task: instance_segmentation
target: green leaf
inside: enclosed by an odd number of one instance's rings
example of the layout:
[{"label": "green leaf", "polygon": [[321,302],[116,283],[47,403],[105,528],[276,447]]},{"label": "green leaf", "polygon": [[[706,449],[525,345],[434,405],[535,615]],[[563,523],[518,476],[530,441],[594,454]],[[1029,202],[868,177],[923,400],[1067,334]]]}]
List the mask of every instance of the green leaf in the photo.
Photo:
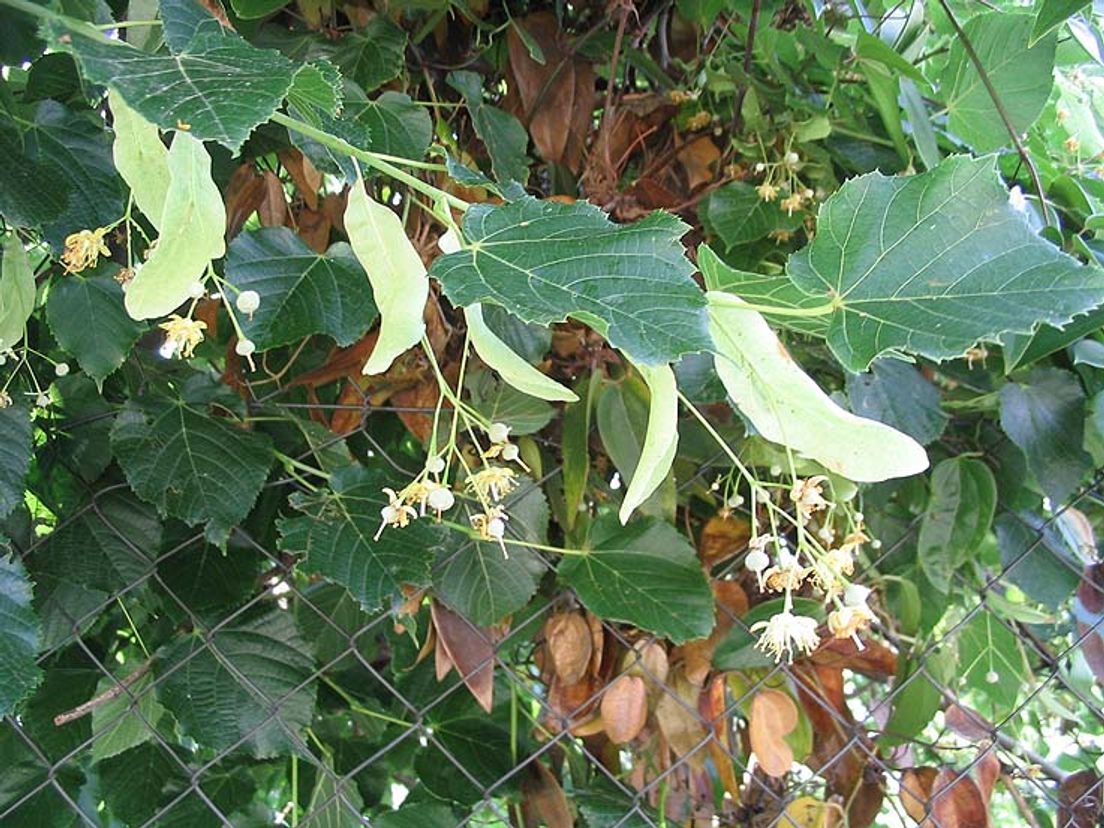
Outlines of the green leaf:
[{"label": "green leaf", "polygon": [[385,15],[381,14],[372,18],[362,33],[347,34],[341,40],[339,45],[330,58],[341,70],[344,75],[354,81],[366,92],[370,92],[399,75],[403,71],[407,41],[407,33]]},{"label": "green leaf", "polygon": [[367,272],[380,316],[380,329],[376,343],[363,369],[365,375],[384,373],[399,355],[420,342],[425,332],[423,316],[428,295],[429,284],[421,258],[406,234],[401,220],[390,208],[377,202],[368,195],[363,183],[358,179],[350,193],[344,217],[344,225],[355,255]]},{"label": "green leaf", "polygon": [[1032,46],[1040,39],[1044,37],[1072,16],[1090,5],[1086,0],[1042,0],[1037,11],[1031,33],[1030,42]]},{"label": "green leaf", "polygon": [[[907,435],[877,421],[858,417],[837,405],[791,357],[761,315],[732,304],[720,304],[718,300],[728,295],[710,292],[712,336],[717,345],[716,370],[734,403],[765,439],[785,445],[814,460],[832,472],[857,482],[873,482],[920,473],[929,465],[924,448]],[[710,268],[708,247],[700,257],[703,268]]]},{"label": "green leaf", "polygon": [[131,319],[124,309],[124,294],[121,286],[110,275],[83,277],[77,273],[56,281],[51,285],[46,304],[46,317],[52,332],[61,347],[75,358],[83,371],[99,383],[123,364],[137,341],[147,327]]},{"label": "green leaf", "polygon": [[1003,571],[1002,579],[1019,587],[1029,598],[1042,604],[1052,611],[1057,611],[1075,592],[1081,582],[1081,563],[1071,555],[1071,551],[1054,524],[1041,516],[1025,512],[1014,514],[1008,512],[997,517],[994,523]]},{"label": "green leaf", "polygon": [[674,374],[669,366],[650,367],[638,365],[634,367],[649,388],[649,409],[647,425],[639,456],[629,477],[628,486],[619,511],[619,517],[622,524],[627,523],[632,513],[660,488],[669,475],[678,448],[678,391]]},{"label": "green leaf", "polygon": [[933,586],[945,593],[949,591],[955,572],[974,556],[991,527],[997,500],[997,488],[993,474],[982,461],[964,456],[941,461],[933,470],[931,481],[931,496],[919,530],[917,554],[920,565]]},{"label": "green leaf", "polygon": [[[633,373],[616,382],[608,382],[602,388],[595,407],[596,421],[603,448],[617,470],[623,483],[628,484],[633,478],[640,463],[646,441],[651,413],[651,391],[640,373]],[[664,472],[665,480],[649,499],[639,506],[641,513],[673,521],[677,502],[677,493],[673,477],[666,468]]]},{"label": "green leaf", "polygon": [[515,181],[524,186],[529,176],[527,150],[529,138],[524,126],[514,116],[483,101],[483,80],[477,73],[469,71],[452,71],[446,78],[447,82],[464,97],[476,133],[487,149],[495,176],[502,183]]},{"label": "green leaf", "polygon": [[133,319],[145,319],[167,315],[189,298],[192,285],[205,279],[209,263],[225,253],[224,235],[226,226],[226,214],[221,194],[211,178],[211,159],[202,143],[187,133],[177,131],[167,156],[170,179],[163,212],[158,222],[160,235],[146,262],[137,270],[125,294],[125,308]]},{"label": "green leaf", "polygon": [[185,124],[190,135],[199,141],[216,141],[236,152],[256,126],[268,120],[280,105],[292,85],[295,72],[293,64],[276,51],[255,48],[241,38],[220,29],[200,28],[186,45],[176,46],[171,54],[149,54],[116,40],[97,40],[84,31],[49,22],[47,29],[58,50],[72,52],[79,62],[86,80],[106,85],[122,96],[135,111],[164,130],[179,129]]},{"label": "green leaf", "polygon": [[0,520],[4,520],[24,500],[24,479],[29,468],[32,454],[32,428],[28,410],[17,406],[10,406],[6,408],[0,408]]},{"label": "green leaf", "polygon": [[956,673],[957,657],[952,641],[943,641],[938,649],[931,651],[920,663],[914,659],[901,659],[897,677],[893,689],[893,708],[878,740],[881,745],[888,747],[909,743],[924,730],[944,704],[944,688],[951,688]]},{"label": "green leaf", "polygon": [[576,386],[584,393],[579,402],[566,406],[563,415],[562,455],[563,459],[562,473],[565,505],[564,522],[568,530],[574,529],[586,490],[590,472],[590,455],[589,446],[595,395],[601,384],[601,377],[597,371],[579,381]]},{"label": "green leaf", "polygon": [[[462,229],[469,246],[435,260],[430,274],[441,282],[450,300],[458,306],[487,301],[504,306],[524,321],[548,325],[570,316],[598,328],[614,346],[623,349],[636,363],[651,365],[675,361],[684,353],[711,349],[704,310],[705,298],[691,277],[692,269],[678,240],[688,228],[671,214],[656,212],[630,225],[614,225],[600,209],[586,203],[562,204],[527,197],[502,206],[476,205],[466,212]],[[579,270],[581,261],[586,261],[585,273]]]},{"label": "green leaf", "polygon": [[86,113],[74,113],[55,101],[43,101],[37,107],[33,125],[26,134],[27,148],[37,159],[63,171],[68,183],[68,196],[64,211],[44,226],[44,231],[54,245],[58,247],[68,234],[84,229],[93,229],[111,224],[123,214],[123,203],[118,178],[111,157],[108,135],[100,118]]},{"label": "green leaf", "polygon": [[334,771],[332,760],[327,758],[317,769],[315,782],[307,809],[311,824],[323,828],[357,828],[365,823],[360,816],[365,804],[355,784],[343,779],[339,781]]},{"label": "green leaf", "polygon": [[557,570],[560,579],[575,591],[584,605],[601,618],[629,623],[679,643],[708,636],[714,625],[714,605],[712,593],[695,552],[683,536],[667,523],[653,519],[643,519],[622,528],[596,527],[592,534],[597,540],[596,545],[584,554],[565,555]]},{"label": "green leaf", "polygon": [[21,563],[10,552],[0,557],[0,716],[6,716],[14,712],[17,705],[40,683],[42,672],[35,661],[40,646],[41,628],[38,620],[32,609],[32,586]]},{"label": "green leaf", "polygon": [[142,825],[156,814],[162,802],[164,789],[171,781],[176,780],[186,785],[187,781],[180,763],[165,749],[155,743],[138,746],[122,755],[106,760],[98,769],[103,789],[103,796],[112,814],[127,825]]},{"label": "green leaf", "polygon": [[[1052,89],[1056,41],[1056,35],[1042,37],[1029,46],[1034,24],[1032,15],[994,10],[980,13],[965,23],[963,27],[1016,132],[1022,134],[1032,125],[1044,107]],[[949,129],[979,152],[987,152],[1007,145],[1011,138],[998,110],[960,39],[954,38],[940,83],[949,115]]]},{"label": "green leaf", "polygon": [[36,293],[34,274],[22,241],[16,233],[12,232],[3,239],[3,258],[0,264],[0,351],[13,348],[23,337],[24,327],[34,308]]},{"label": "green leaf", "polygon": [[376,318],[376,308],[368,288],[368,278],[348,244],[336,243],[322,255],[311,250],[295,232],[285,227],[272,227],[239,234],[229,246],[226,261],[226,279],[236,289],[257,291],[261,299],[259,309],[250,316],[241,315],[239,321],[246,337],[254,341],[260,351],[295,342],[312,334],[327,334],[341,346],[348,346],[364,335]]},{"label": "green leaf", "polygon": [[574,393],[538,370],[496,336],[484,321],[481,304],[475,302],[464,310],[472,346],[485,364],[500,375],[504,381],[521,392],[543,400],[572,402],[578,399]]},{"label": "green leaf", "polygon": [[269,437],[236,427],[181,399],[146,397],[129,401],[117,418],[111,435],[112,447],[131,487],[138,496],[155,505],[162,515],[172,514],[190,525],[205,524],[205,535],[212,543],[223,544],[232,529],[244,519],[252,507],[267,476],[273,458]]},{"label": "green leaf", "polygon": [[455,815],[445,804],[432,802],[406,803],[396,810],[384,812],[372,820],[373,825],[379,828],[453,828],[457,820]]},{"label": "green leaf", "polygon": [[280,546],[283,551],[306,555],[303,571],[320,575],[347,588],[368,612],[378,610],[387,599],[398,596],[403,585],[424,586],[430,582],[430,566],[437,554],[449,541],[449,530],[425,520],[416,521],[404,528],[388,528],[374,541],[381,524],[380,510],[389,503],[383,488],[392,482],[380,470],[351,466],[334,472],[330,482],[331,490],[310,495],[296,494],[290,504],[305,516],[279,520]]},{"label": "green leaf", "polygon": [[1031,332],[1040,321],[1059,326],[1104,301],[1104,273],[1083,266],[1031,231],[1024,216],[1012,206],[995,170],[995,157],[976,159],[959,156],[946,159],[933,171],[905,178],[888,178],[876,172],[849,181],[821,206],[815,241],[789,259],[788,274],[796,288],[831,305],[826,335],[829,347],[846,368],[859,373],[879,354],[906,351],[937,360],[960,356],[979,340],[990,340],[1007,331]]},{"label": "green leaf", "polygon": [[[149,741],[157,724],[164,712],[154,693],[151,675],[147,673],[129,685],[124,692],[93,709],[91,717],[93,739],[91,759],[94,763],[123,753],[131,748]],[[96,688],[95,697],[108,692],[133,671],[128,670],[118,676],[102,678]]]},{"label": "green leaf", "polygon": [[512,350],[518,353],[529,363],[536,364],[542,363],[551,347],[552,333],[548,327],[524,322],[498,304],[480,308],[483,318],[488,328]]},{"label": "green leaf", "polygon": [[204,637],[192,636],[168,648],[157,670],[162,703],[178,720],[185,733],[202,745],[217,751],[243,749],[260,758],[297,752],[295,739],[313,718],[316,686],[310,679],[314,671],[311,647],[300,635],[291,614],[277,610],[249,621],[237,621],[218,628]]},{"label": "green leaf", "polygon": [[[508,545],[508,557],[497,544],[473,542],[445,550],[435,570],[433,580],[435,594],[451,608],[475,624],[488,627],[524,607],[535,593],[546,566],[539,554],[531,548],[518,545]],[[549,518],[548,504],[539,486],[526,479],[521,484],[523,492],[506,500],[505,507],[510,519],[507,525],[507,537],[534,543],[546,543]]]},{"label": "green leaf", "polygon": [[967,623],[958,630],[957,641],[959,664],[956,675],[961,683],[985,698],[988,704],[978,706],[982,715],[990,721],[1001,722],[1015,707],[1022,687],[1029,684],[1029,674],[1023,651],[1017,636],[989,610],[983,607]]},{"label": "green leaf", "polygon": [[310,112],[314,109],[320,110],[330,116],[336,116],[341,109],[344,94],[341,74],[335,65],[324,59],[319,59],[309,63],[301,65],[296,72],[292,86],[287,95],[289,104],[303,112]]},{"label": "green leaf", "polygon": [[1025,454],[1029,469],[1055,508],[1064,503],[1092,468],[1092,457],[1083,449],[1085,398],[1080,383],[1072,373],[1055,368],[1037,368],[1029,374],[1025,383],[1008,383],[1000,391],[1000,423],[1005,433]]},{"label": "green leaf", "polygon": [[549,424],[556,412],[547,402],[518,390],[495,376],[489,371],[471,371],[465,380],[465,386],[471,396],[471,402],[474,408],[492,422],[501,422],[509,427],[513,436],[518,436],[534,434]]},{"label": "green leaf", "polygon": [[941,410],[942,397],[937,387],[927,380],[917,368],[899,360],[884,359],[873,362],[867,374],[847,374],[846,387],[850,407],[856,415],[881,422],[910,436],[922,445],[928,445],[940,437],[947,424],[948,417]]},{"label": "green leaf", "polygon": [[113,118],[114,139],[113,146],[113,158],[117,171],[130,188],[135,203],[155,228],[159,228],[171,182],[168,151],[161,139],[160,133],[156,126],[131,109],[118,93],[110,92],[108,98]]},{"label": "green leaf", "polygon": [[250,20],[262,18],[275,13],[288,4],[289,0],[231,0],[231,5],[236,15],[244,20]]},{"label": "green leaf", "polygon": [[731,182],[723,187],[713,191],[699,208],[699,217],[707,230],[722,241],[726,248],[747,244],[766,237],[773,230],[793,230],[800,226],[802,221],[802,214],[788,215],[773,201],[763,201],[752,185],[742,182]]},{"label": "green leaf", "polygon": [[32,227],[41,226],[56,219],[66,208],[72,187],[68,177],[61,166],[49,158],[38,158],[30,154],[23,135],[15,124],[9,118],[0,118],[0,152],[7,161],[4,175],[0,177],[0,212],[8,221],[18,225]]},{"label": "green leaf", "polygon": [[357,105],[349,104],[348,109],[358,123],[367,128],[369,137],[366,148],[375,152],[416,160],[423,159],[433,137],[433,123],[427,107],[414,103],[407,94],[388,90],[374,100]]}]

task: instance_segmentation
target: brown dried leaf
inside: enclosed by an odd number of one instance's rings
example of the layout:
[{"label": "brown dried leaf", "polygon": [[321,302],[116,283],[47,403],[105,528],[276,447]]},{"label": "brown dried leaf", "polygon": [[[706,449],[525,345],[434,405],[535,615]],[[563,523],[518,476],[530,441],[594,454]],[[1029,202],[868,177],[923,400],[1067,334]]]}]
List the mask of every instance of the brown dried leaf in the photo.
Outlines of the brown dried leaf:
[{"label": "brown dried leaf", "polygon": [[643,680],[636,676],[622,675],[609,685],[602,697],[600,710],[604,728],[611,741],[617,744],[624,744],[633,740],[644,727],[647,717],[647,694]]},{"label": "brown dried leaf", "polygon": [[677,157],[686,172],[688,185],[691,191],[702,185],[710,182],[714,179],[716,172],[716,165],[722,154],[709,136],[701,136],[686,144],[678,153]]},{"label": "brown dried leaf", "polygon": [[[480,705],[490,714],[493,705],[494,659],[494,642],[490,634],[434,600],[431,604],[431,614],[438,640],[438,647],[443,648],[451,664],[455,666],[465,684]],[[439,672],[444,666],[440,659],[437,663]]]},{"label": "brown dried leaf", "polygon": [[895,653],[878,641],[870,640],[865,641],[861,650],[852,639],[832,639],[825,640],[812,657],[813,662],[821,666],[855,670],[873,678],[886,679],[895,675],[897,668],[897,658]]},{"label": "brown dried leaf", "polygon": [[671,670],[665,692],[655,707],[655,715],[659,728],[672,750],[679,759],[689,757],[689,766],[699,771],[704,765],[704,753],[694,751],[708,735],[698,712],[698,701],[702,688],[688,679],[680,665]]},{"label": "brown dried leaf", "polygon": [[621,661],[621,669],[630,675],[634,675],[643,679],[653,692],[661,687],[665,682],[669,672],[669,660],[665,648],[657,641],[646,639],[641,639],[633,644],[632,649],[624,654]]},{"label": "brown dried leaf", "polygon": [[1058,825],[1064,828],[1094,828],[1100,824],[1101,817],[1104,813],[1104,796],[1099,785],[1099,779],[1094,771],[1088,769],[1069,775],[1059,786]]},{"label": "brown dried leaf", "polygon": [[540,762],[535,762],[528,765],[521,783],[523,825],[527,828],[539,828],[543,826],[550,828],[572,828],[575,823],[567,798],[560,784],[550,769]]},{"label": "brown dried leaf", "polygon": [[749,719],[749,733],[751,748],[764,772],[773,777],[782,777],[791,770],[793,763],[793,752],[784,738],[798,725],[798,712],[794,701],[785,693],[772,689],[762,689],[751,700]]},{"label": "brown dried leaf", "polygon": [[906,770],[902,775],[900,785],[901,789],[900,801],[907,814],[918,823],[922,822],[927,816],[932,790],[938,771],[935,767],[925,766]]},{"label": "brown dried leaf", "polygon": [[262,174],[263,190],[263,197],[257,209],[261,224],[266,227],[286,226],[289,222],[289,212],[282,181],[272,172],[267,170]]},{"label": "brown dried leaf", "polygon": [[574,685],[567,685],[554,677],[549,687],[548,700],[549,712],[548,723],[549,729],[556,733],[568,728],[575,734],[577,726],[585,720],[599,703],[595,696],[596,686],[593,680],[588,678]]},{"label": "brown dried leaf", "polygon": [[589,668],[589,672],[591,676],[597,677],[601,672],[603,656],[605,651],[605,631],[601,619],[588,611],[585,615],[590,632],[592,653]]},{"label": "brown dried leaf", "polygon": [[993,726],[979,714],[975,711],[959,704],[951,704],[945,712],[945,724],[959,735],[970,740],[977,741],[992,738]]},{"label": "brown dried leaf", "polygon": [[304,206],[299,211],[296,217],[299,235],[313,251],[320,254],[325,252],[328,248],[332,229],[332,220],[330,215],[323,210],[312,210]]},{"label": "brown dried leaf", "polygon": [[745,548],[750,535],[750,526],[747,520],[731,515],[727,517],[716,515],[708,520],[702,530],[699,541],[699,553],[705,565],[713,566],[733,556]]},{"label": "brown dried leaf", "polygon": [[821,801],[811,796],[801,796],[787,806],[784,814],[786,819],[779,823],[796,828],[832,828],[839,824],[840,810],[838,805]]},{"label": "brown dried leaf", "polygon": [[933,782],[931,804],[931,817],[925,828],[987,828],[988,824],[987,808],[979,790],[973,779],[950,768],[942,768]]},{"label": "brown dried leaf", "polygon": [[339,435],[346,435],[355,431],[360,427],[365,407],[367,403],[363,390],[355,381],[347,380],[337,400],[338,405],[351,407],[336,409],[332,415],[329,428],[332,432]]},{"label": "brown dried leaf", "polygon": [[556,613],[549,617],[544,628],[544,636],[554,670],[559,679],[568,684],[574,684],[581,680],[588,670],[592,654],[591,631],[585,619],[580,613]]},{"label": "brown dried leaf", "polygon": [[322,175],[308,158],[295,148],[289,148],[278,153],[278,158],[292,178],[300,195],[308,207],[313,211],[318,210],[319,203],[318,192],[322,183]]},{"label": "brown dried leaf", "polygon": [[576,55],[563,30],[552,13],[541,11],[516,21],[538,44],[545,60],[543,65],[533,59],[517,31],[511,27],[508,38],[509,67],[513,82],[508,84],[511,91],[516,90],[521,101],[510,101],[529,130],[537,149],[546,160],[564,165],[574,173],[579,173],[590,129],[594,102],[594,72],[591,65]]},{"label": "brown dried leaf", "polygon": [[1001,773],[1001,763],[995,752],[990,747],[979,760],[975,763],[973,771],[976,783],[984,805],[988,807],[995,784]]},{"label": "brown dried leaf", "polygon": [[264,180],[255,170],[252,165],[247,163],[240,166],[236,169],[227,185],[224,198],[227,219],[226,238],[231,240],[239,233],[247,220],[259,207],[265,196],[265,187]]},{"label": "brown dried leaf", "polygon": [[[395,391],[391,396],[391,401],[400,408],[432,410],[436,405],[440,392],[436,379],[432,377],[426,377],[413,386]],[[398,411],[399,418],[410,432],[422,442],[427,442],[432,432],[433,422],[432,414],[412,410]]]}]

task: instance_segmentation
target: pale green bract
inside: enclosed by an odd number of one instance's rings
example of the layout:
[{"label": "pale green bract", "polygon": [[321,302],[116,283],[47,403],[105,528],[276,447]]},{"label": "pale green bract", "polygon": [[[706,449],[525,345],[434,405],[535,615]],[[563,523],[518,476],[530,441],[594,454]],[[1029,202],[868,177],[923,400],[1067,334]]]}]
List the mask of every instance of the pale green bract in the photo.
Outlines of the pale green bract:
[{"label": "pale green bract", "polygon": [[475,303],[464,309],[471,343],[476,352],[486,365],[498,373],[506,383],[528,395],[549,401],[575,402],[579,399],[573,392],[541,372],[510,348],[488,327],[483,318],[481,304]]},{"label": "pale green bract", "polygon": [[912,438],[882,423],[858,417],[835,404],[791,357],[760,313],[735,306],[740,301],[725,293],[708,292],[710,328],[718,349],[715,359],[716,370],[732,400],[764,438],[787,446],[821,464],[830,471],[857,482],[874,482],[916,474],[928,468],[926,451]]},{"label": "pale green bract", "polygon": [[379,374],[387,370],[398,356],[419,342],[425,331],[423,315],[428,295],[429,285],[424,264],[405,233],[401,220],[393,211],[372,199],[367,193],[362,181],[358,180],[350,193],[344,219],[345,226],[354,254],[366,271],[380,315],[380,327],[377,341],[363,369],[365,375]]},{"label": "pale green bract", "polygon": [[0,351],[13,347],[22,339],[26,322],[34,308],[36,292],[34,275],[24,246],[18,235],[12,232],[3,241],[3,259],[0,265]]},{"label": "pale green bract", "polygon": [[159,225],[161,233],[146,263],[137,271],[126,292],[125,307],[132,318],[140,320],[163,316],[171,312],[189,298],[191,286],[202,279],[210,262],[224,254],[225,210],[221,194],[211,177],[211,158],[201,142],[184,132],[177,132],[168,154],[170,183]]},{"label": "pale green bract", "polygon": [[650,388],[650,396],[648,423],[640,456],[619,511],[620,522],[625,525],[631,515],[663,482],[672,466],[678,448],[678,393],[675,375],[669,366],[633,365]]},{"label": "pale green bract", "polygon": [[160,229],[160,224],[170,185],[168,150],[162,142],[158,128],[133,110],[117,91],[111,90],[108,99],[113,118],[114,139],[113,148],[113,157],[117,171],[127,184],[138,207],[156,228]]}]

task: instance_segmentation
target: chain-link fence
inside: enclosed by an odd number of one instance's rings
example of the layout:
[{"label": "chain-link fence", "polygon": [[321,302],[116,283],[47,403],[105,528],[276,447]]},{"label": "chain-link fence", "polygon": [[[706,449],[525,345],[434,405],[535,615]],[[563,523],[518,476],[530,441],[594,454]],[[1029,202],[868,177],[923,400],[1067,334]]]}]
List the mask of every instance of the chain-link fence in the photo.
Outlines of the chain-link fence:
[{"label": "chain-link fence", "polygon": [[[796,663],[764,666],[751,646],[755,591],[724,587],[747,579],[738,553],[713,569],[721,635],[706,646],[674,646],[586,614],[554,580],[550,554],[541,595],[506,625],[485,630],[415,593],[400,613],[365,614],[341,587],[295,573],[296,560],[271,543],[272,511],[253,529],[235,531],[224,554],[181,526],[166,525],[159,539],[134,514],[122,483],[88,491],[85,507],[17,551],[36,581],[36,606],[44,622],[43,684],[18,716],[3,720],[0,822],[13,825],[347,825],[408,826],[913,825],[1097,826],[1104,796],[1095,766],[1104,748],[1104,713],[1096,676],[1104,675],[1104,574],[1085,515],[1104,507],[1104,482],[1099,478],[1065,507],[1038,520],[1003,503],[994,522],[999,542],[955,576],[976,601],[932,625],[899,573],[914,564],[918,517],[874,528],[883,543],[865,559],[867,581],[879,583],[878,622],[862,648],[836,640]],[[583,620],[585,665],[554,664],[549,641],[568,617]],[[611,740],[598,715],[630,707],[642,692],[644,722],[624,744]],[[179,709],[225,710],[237,714],[202,745],[190,737]],[[403,465],[372,439],[374,416],[361,423],[360,437],[375,445],[376,462]],[[767,690],[793,702],[756,712]],[[99,427],[93,419],[58,424],[59,433]],[[432,650],[433,634],[447,626],[451,647]],[[277,505],[295,479],[270,481]],[[203,683],[184,681],[190,670],[214,678]],[[711,462],[699,470],[698,481],[716,473]],[[177,640],[168,654],[152,642]],[[60,475],[70,456],[53,456]],[[261,635],[261,650],[242,643]]]}]

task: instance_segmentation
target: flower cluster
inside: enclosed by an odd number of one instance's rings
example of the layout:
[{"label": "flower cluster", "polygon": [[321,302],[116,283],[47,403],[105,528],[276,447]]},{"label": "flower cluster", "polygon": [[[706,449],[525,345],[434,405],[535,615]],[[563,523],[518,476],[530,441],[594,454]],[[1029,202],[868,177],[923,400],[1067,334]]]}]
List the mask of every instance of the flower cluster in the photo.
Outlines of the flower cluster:
[{"label": "flower cluster", "polygon": [[166,338],[165,347],[167,352],[182,358],[189,358],[193,355],[195,347],[204,340],[204,332],[208,326],[203,321],[172,314],[165,323],[160,323],[159,327],[166,332]]},{"label": "flower cluster", "polygon": [[78,273],[88,268],[95,267],[98,262],[100,256],[110,257],[110,250],[105,243],[104,239],[110,228],[101,227],[94,230],[84,230],[68,235],[65,240],[62,261],[65,265],[66,273]]},{"label": "flower cluster", "polygon": [[782,196],[778,205],[790,215],[815,201],[815,192],[803,184],[797,174],[801,164],[800,156],[796,152],[787,151],[780,162],[758,162],[754,168],[755,173],[765,176],[755,189],[760,199],[766,202],[772,202]]},{"label": "flower cluster", "polygon": [[425,517],[428,511],[432,511],[438,518],[455,505],[455,496],[446,484],[439,481],[436,474],[430,471],[431,466],[427,462],[427,468],[415,480],[399,491],[386,487],[382,490],[388,497],[388,504],[380,509],[381,523],[373,540],[378,540],[387,527],[403,528],[420,517]]},{"label": "flower cluster", "polygon": [[[851,638],[861,648],[858,634],[876,619],[866,603],[871,590],[848,580],[855,573],[855,557],[863,545],[871,542],[863,527],[863,516],[859,511],[848,514],[846,535],[832,530],[831,521],[835,505],[825,497],[826,475],[795,479],[787,492],[793,514],[791,521],[797,529],[798,549],[792,549],[788,538],[774,532],[756,532],[749,540],[744,566],[755,574],[760,591],[784,595],[784,611],[752,626],[751,631],[760,635],[757,647],[777,659],[810,653],[819,646],[821,639],[816,619],[793,613],[793,594],[807,586],[821,596],[825,604],[834,606],[827,619],[828,634],[837,639]],[[764,492],[769,508],[779,509],[772,498]]]}]

